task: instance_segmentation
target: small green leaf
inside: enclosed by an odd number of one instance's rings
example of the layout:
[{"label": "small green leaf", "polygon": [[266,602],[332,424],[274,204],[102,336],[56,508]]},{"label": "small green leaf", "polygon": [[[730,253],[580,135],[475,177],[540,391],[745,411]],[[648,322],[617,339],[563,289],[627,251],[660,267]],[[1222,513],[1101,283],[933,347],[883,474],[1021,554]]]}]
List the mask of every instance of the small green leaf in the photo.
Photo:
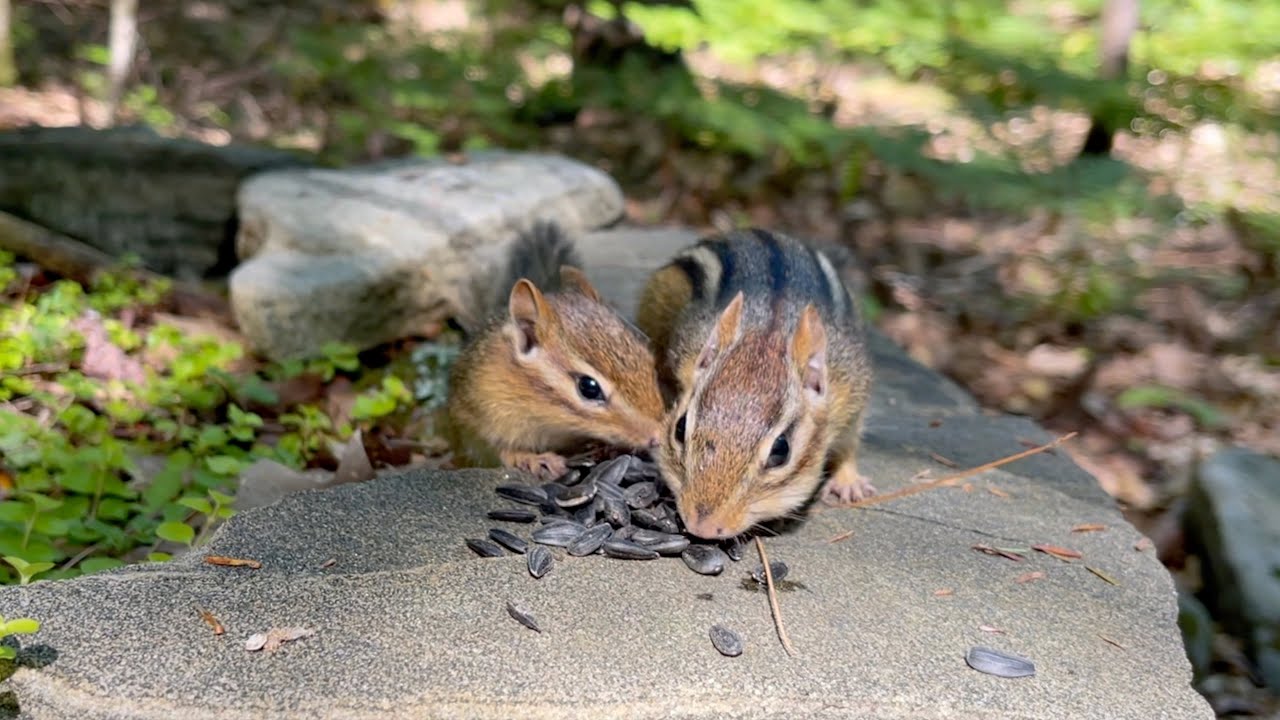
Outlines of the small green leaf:
[{"label": "small green leaf", "polygon": [[230,495],[214,490],[210,490],[209,493],[210,497],[217,503],[224,506],[229,506],[234,502],[234,498]]},{"label": "small green leaf", "polygon": [[197,512],[208,515],[213,513],[213,508],[211,503],[207,499],[196,496],[187,496],[176,501],[180,504]]},{"label": "small green leaf", "polygon": [[189,545],[194,538],[195,533],[193,528],[184,523],[171,521],[162,524],[156,528],[156,535],[165,540],[182,544]]},{"label": "small green leaf", "polygon": [[19,573],[23,573],[31,564],[19,557],[13,556],[4,556],[3,560],[15,568]]},{"label": "small green leaf", "polygon": [[126,563],[116,558],[104,557],[92,557],[80,562],[78,566],[85,574],[93,573],[122,566]]},{"label": "small green leaf", "polygon": [[40,627],[40,623],[34,619],[28,618],[19,618],[6,621],[3,626],[3,630],[8,634],[31,634],[39,631]]},{"label": "small green leaf", "polygon": [[16,651],[14,648],[7,646],[0,646],[0,659],[7,660],[12,660],[16,659]]},{"label": "small green leaf", "polygon": [[152,552],[147,554],[147,562],[160,563],[171,561],[172,557],[171,554],[163,552]]},{"label": "small green leaf", "polygon": [[218,475],[229,476],[238,475],[243,468],[243,462],[237,458],[225,455],[219,455],[206,458],[206,464],[209,469]]}]

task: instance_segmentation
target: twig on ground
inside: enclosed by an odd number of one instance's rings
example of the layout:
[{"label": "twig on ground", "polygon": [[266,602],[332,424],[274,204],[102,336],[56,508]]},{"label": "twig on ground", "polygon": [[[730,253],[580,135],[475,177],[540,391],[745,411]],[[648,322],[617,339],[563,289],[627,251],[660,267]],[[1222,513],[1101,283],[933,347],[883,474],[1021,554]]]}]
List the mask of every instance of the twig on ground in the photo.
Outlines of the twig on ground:
[{"label": "twig on ground", "polygon": [[776,592],[768,559],[761,539],[757,536],[755,541],[764,570],[767,592],[776,629],[780,640],[788,655],[794,656],[795,652],[786,633],[778,604]]},{"label": "twig on ground", "polygon": [[925,483],[909,486],[900,490],[859,500],[845,507],[855,508],[870,506],[912,495],[961,480],[1032,455],[1047,451],[1076,436],[1077,432],[1073,431],[1047,444],[1006,457]]}]

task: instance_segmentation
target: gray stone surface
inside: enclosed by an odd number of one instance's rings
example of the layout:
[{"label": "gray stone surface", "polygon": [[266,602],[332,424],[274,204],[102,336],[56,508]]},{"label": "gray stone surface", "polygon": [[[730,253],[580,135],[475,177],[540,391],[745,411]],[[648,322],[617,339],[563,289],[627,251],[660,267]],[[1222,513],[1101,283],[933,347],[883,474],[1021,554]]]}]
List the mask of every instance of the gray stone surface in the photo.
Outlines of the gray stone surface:
[{"label": "gray stone surface", "polygon": [[82,241],[113,255],[136,252],[151,269],[188,279],[229,271],[234,259],[233,248],[236,189],[242,178],[259,171],[307,164],[302,157],[278,150],[241,145],[215,146],[189,140],[163,137],[145,128],[136,126],[102,130],[80,127],[46,128],[35,127],[0,133],[0,209]]},{"label": "gray stone surface", "polygon": [[486,151],[470,155],[464,165],[438,160],[406,160],[340,170],[305,170],[260,174],[243,183],[239,197],[240,229],[236,250],[244,261],[230,277],[233,310],[243,333],[254,346],[275,359],[314,353],[327,341],[342,341],[365,347],[409,335],[446,318],[465,280],[496,267],[511,239],[536,218],[554,219],[571,232],[591,231],[619,220],[624,208],[621,190],[608,175],[566,157]]},{"label": "gray stone surface", "polygon": [[1280,461],[1242,448],[1232,448],[1217,453],[1200,466],[1188,506],[1191,537],[1204,558],[1205,587],[1213,589],[1213,594],[1203,598],[1216,618],[1238,635],[1248,639],[1250,652],[1269,687],[1280,690]]},{"label": "gray stone surface", "polygon": [[[863,510],[824,510],[793,532],[766,541],[770,558],[792,566],[779,604],[797,656],[788,658],[777,640],[766,597],[745,580],[758,559],[752,554],[717,578],[695,575],[677,558],[640,562],[565,557],[540,581],[527,575],[523,555],[481,560],[462,543],[494,526],[483,512],[505,505],[491,490],[508,476],[498,471],[417,472],[296,495],[235,517],[200,551],[165,565],[131,567],[75,580],[0,589],[0,607],[45,621],[40,634],[23,638],[22,666],[8,682],[27,716],[52,719],[231,718],[785,718],[1212,719],[1210,706],[1191,689],[1191,670],[1180,642],[1173,582],[1151,551],[1134,550],[1138,535],[1091,478],[1061,454],[1037,456],[973,478],[969,487],[942,488]],[[915,364],[878,335],[872,344],[879,376],[861,466],[883,492],[904,486],[923,468],[945,474],[930,452],[970,466],[1025,449],[1018,439],[1049,439],[1028,420],[984,414],[959,388]],[[973,644],[1026,656],[1036,663],[1036,677],[1008,680],[976,673],[963,660]],[[318,632],[268,656],[243,650],[246,637],[274,626],[306,626]],[[1038,542],[1082,551],[1083,560],[1067,563],[1033,551],[1020,563],[975,552],[973,544],[1023,549]],[[718,622],[742,634],[747,651],[737,658],[722,657],[712,648],[707,630]],[[587,270],[618,305],[626,302],[625,281],[591,259]],[[623,249],[660,246],[632,235],[606,258],[653,267],[661,258],[642,251],[626,261]],[[250,557],[265,563],[260,571],[202,565],[204,553]],[[544,631],[535,634],[506,615],[507,600],[531,609]],[[218,616],[228,633],[217,638],[195,613],[197,604]],[[1104,532],[1073,534],[1080,523],[1102,523]],[[1109,585],[1086,568],[1094,566],[1119,582]],[[1019,584],[1020,575],[1039,571],[1044,579]],[[505,525],[527,538],[529,527]]]}]

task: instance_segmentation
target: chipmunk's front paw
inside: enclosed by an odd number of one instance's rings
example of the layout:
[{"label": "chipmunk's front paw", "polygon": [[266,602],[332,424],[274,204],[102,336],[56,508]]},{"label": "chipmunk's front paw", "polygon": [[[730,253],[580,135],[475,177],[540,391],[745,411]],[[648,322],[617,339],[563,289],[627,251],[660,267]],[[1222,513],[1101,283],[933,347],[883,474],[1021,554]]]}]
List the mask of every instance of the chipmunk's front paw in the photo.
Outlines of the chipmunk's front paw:
[{"label": "chipmunk's front paw", "polygon": [[506,451],[501,454],[501,459],[505,465],[530,473],[541,481],[552,481],[564,475],[567,471],[566,459],[562,456],[554,453],[536,453],[513,451]]},{"label": "chipmunk's front paw", "polygon": [[877,492],[871,483],[869,479],[859,473],[853,463],[849,462],[842,465],[835,471],[824,488],[822,494],[823,501],[830,505],[841,505],[848,504],[871,497]]}]

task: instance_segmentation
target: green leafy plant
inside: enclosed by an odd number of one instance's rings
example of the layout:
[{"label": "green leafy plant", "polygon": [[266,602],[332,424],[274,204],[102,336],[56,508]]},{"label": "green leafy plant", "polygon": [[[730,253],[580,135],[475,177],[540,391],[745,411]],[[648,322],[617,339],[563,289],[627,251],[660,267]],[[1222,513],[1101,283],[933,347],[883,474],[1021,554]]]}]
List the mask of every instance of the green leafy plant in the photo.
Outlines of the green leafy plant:
[{"label": "green leafy plant", "polygon": [[26,585],[30,583],[36,575],[46,572],[54,567],[54,564],[49,562],[29,563],[19,557],[11,556],[5,556],[3,559],[19,573],[21,585]]},{"label": "green leafy plant", "polygon": [[[34,634],[40,630],[40,622],[30,618],[15,618],[6,620],[0,615],[0,639],[13,635],[22,634]],[[0,659],[13,660],[18,656],[15,649],[6,645],[0,645]]]}]

